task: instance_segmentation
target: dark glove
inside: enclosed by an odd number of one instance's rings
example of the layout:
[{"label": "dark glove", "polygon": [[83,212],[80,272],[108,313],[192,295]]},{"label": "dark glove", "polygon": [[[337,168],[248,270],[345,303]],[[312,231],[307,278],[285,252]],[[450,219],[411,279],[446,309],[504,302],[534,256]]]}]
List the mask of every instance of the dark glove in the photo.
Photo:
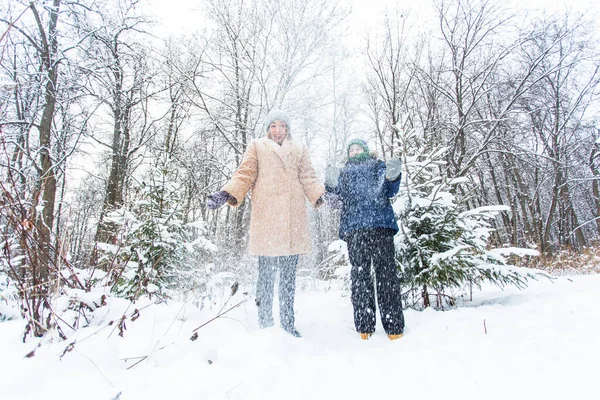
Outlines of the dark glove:
[{"label": "dark glove", "polygon": [[233,197],[228,193],[224,191],[220,191],[212,194],[208,196],[208,198],[207,205],[209,209],[214,210],[219,208],[225,204],[229,198]]},{"label": "dark glove", "polygon": [[328,166],[325,171],[325,185],[331,187],[336,187],[338,186],[338,182],[340,171],[340,169],[336,167],[332,166]]},{"label": "dark glove", "polygon": [[343,205],[343,202],[340,196],[334,193],[328,192],[326,192],[322,197],[326,204],[332,208],[337,210],[341,210]]},{"label": "dark glove", "polygon": [[386,161],[386,179],[390,181],[395,181],[401,174],[401,162],[400,158],[391,158]]}]

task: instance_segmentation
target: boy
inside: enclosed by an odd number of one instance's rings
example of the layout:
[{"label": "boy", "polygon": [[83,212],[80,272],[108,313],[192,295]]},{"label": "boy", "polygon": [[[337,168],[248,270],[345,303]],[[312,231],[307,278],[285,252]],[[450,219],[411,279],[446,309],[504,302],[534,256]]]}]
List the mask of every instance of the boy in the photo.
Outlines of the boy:
[{"label": "boy", "polygon": [[336,182],[331,173],[327,173],[325,198],[328,204],[341,206],[341,214],[339,234],[340,238],[347,242],[351,267],[351,298],[353,306],[355,327],[363,340],[367,340],[375,331],[376,311],[375,295],[371,273],[371,262],[373,265],[377,286],[377,295],[383,327],[390,339],[394,340],[403,336],[404,320],[402,308],[400,283],[396,274],[394,236],[399,230],[389,199],[398,193],[401,179],[400,159],[389,159],[387,164],[370,154],[367,143],[359,138],[348,143],[348,159]]}]

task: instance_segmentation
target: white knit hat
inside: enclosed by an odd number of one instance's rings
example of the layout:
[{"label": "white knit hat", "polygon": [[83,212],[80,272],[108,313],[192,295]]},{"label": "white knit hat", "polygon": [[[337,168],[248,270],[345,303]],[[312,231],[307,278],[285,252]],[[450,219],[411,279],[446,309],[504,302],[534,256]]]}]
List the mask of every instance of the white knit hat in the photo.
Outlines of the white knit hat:
[{"label": "white knit hat", "polygon": [[285,123],[287,127],[287,134],[290,135],[291,133],[291,129],[290,118],[288,114],[281,110],[273,109],[268,114],[265,118],[264,123],[264,131],[268,131],[269,127],[273,121],[279,120]]}]

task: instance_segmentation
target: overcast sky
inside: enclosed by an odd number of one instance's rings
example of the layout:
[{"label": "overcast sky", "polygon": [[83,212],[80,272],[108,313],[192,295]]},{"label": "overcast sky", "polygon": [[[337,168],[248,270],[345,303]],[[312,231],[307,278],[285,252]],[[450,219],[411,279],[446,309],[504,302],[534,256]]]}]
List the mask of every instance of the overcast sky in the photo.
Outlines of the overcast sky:
[{"label": "overcast sky", "polygon": [[[419,16],[420,20],[427,21],[427,12],[432,10],[430,1],[396,0],[339,0],[341,4],[353,7],[350,19],[351,34],[358,39],[364,36],[365,29],[376,25],[386,7],[391,7],[396,4],[400,7],[411,8],[411,15]],[[196,31],[202,29],[203,16],[199,0],[148,0],[151,4],[151,8],[161,22],[160,34],[166,34],[170,33],[177,34]],[[507,5],[514,4],[515,8],[526,8],[535,12],[562,12],[569,7],[576,11],[589,12],[599,12],[600,6],[597,2],[590,0],[507,0],[503,3]]]}]

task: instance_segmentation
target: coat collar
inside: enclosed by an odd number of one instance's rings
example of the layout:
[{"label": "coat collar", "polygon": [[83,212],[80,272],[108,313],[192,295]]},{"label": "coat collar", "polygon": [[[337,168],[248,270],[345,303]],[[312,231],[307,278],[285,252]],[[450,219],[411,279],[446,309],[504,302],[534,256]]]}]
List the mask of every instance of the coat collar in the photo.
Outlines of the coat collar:
[{"label": "coat collar", "polygon": [[292,161],[290,156],[292,152],[293,148],[293,143],[289,137],[285,139],[281,145],[278,144],[273,140],[267,137],[264,138],[270,147],[283,163],[287,168],[291,166]]}]

